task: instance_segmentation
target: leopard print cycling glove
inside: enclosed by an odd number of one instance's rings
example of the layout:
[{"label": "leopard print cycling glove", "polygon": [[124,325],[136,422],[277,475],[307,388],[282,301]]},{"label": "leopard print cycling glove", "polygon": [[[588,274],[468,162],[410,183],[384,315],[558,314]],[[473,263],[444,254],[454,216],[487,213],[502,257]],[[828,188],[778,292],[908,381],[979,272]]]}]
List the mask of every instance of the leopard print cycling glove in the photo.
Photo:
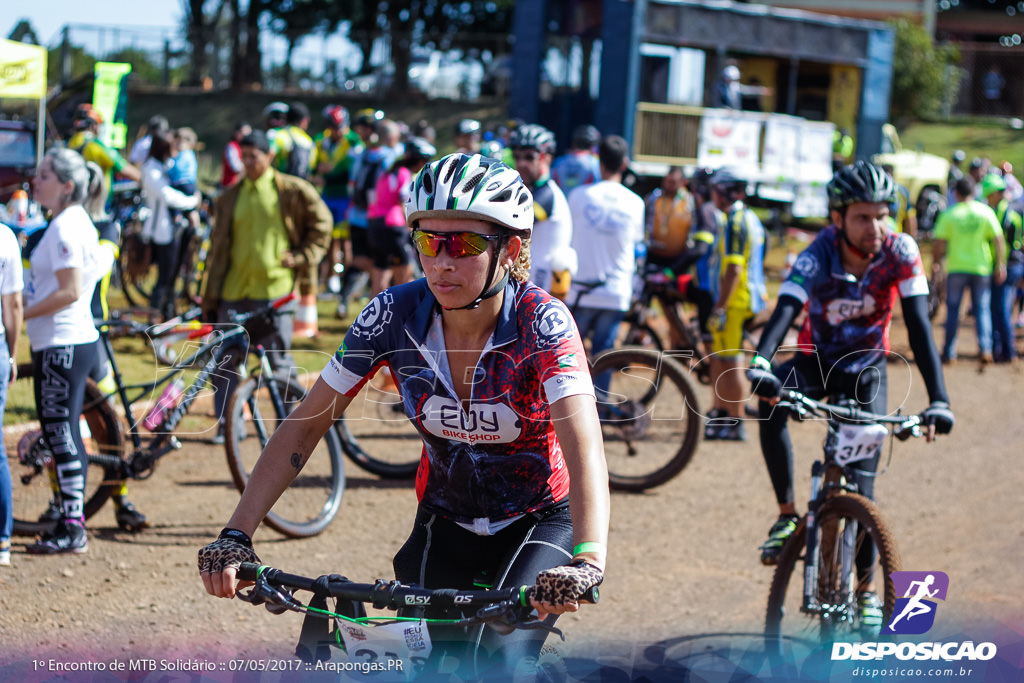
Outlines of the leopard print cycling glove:
[{"label": "leopard print cycling glove", "polygon": [[217,540],[200,549],[198,555],[198,568],[200,573],[217,573],[230,566],[238,568],[242,562],[251,562],[259,564],[260,560],[253,550],[251,539],[243,532],[232,529],[224,529]]},{"label": "leopard print cycling glove", "polygon": [[532,597],[538,602],[559,606],[578,601],[589,589],[600,584],[604,578],[601,570],[595,566],[584,561],[579,561],[572,565],[556,567],[540,572],[537,577]]}]

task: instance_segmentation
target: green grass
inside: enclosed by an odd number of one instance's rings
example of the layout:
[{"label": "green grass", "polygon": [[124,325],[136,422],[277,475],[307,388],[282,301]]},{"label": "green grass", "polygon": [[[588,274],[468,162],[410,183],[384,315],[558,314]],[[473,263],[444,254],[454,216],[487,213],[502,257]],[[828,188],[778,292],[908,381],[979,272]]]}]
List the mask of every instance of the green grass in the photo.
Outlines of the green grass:
[{"label": "green grass", "polygon": [[916,123],[899,132],[904,148],[913,149],[920,147],[923,151],[938,155],[948,159],[957,148],[963,150],[967,158],[964,169],[973,157],[987,157],[997,164],[1004,160],[1011,161],[1019,179],[1024,168],[1024,130],[1016,130],[1003,120],[982,119],[960,121],[953,123]]}]

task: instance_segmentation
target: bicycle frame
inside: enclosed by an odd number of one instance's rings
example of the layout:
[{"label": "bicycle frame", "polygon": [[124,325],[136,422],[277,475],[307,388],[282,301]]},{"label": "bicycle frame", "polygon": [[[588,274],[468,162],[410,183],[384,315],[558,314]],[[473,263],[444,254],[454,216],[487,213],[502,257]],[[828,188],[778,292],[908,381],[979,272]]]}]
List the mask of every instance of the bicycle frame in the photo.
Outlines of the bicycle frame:
[{"label": "bicycle frame", "polygon": [[[838,432],[842,423],[875,423],[896,425],[896,430],[890,435],[902,439],[921,435],[919,416],[884,416],[871,414],[852,406],[833,406],[807,398],[797,392],[787,391],[787,401],[778,405],[794,411],[800,418],[828,413],[827,427],[828,433],[824,448],[824,459],[813,461],[811,475],[811,491],[806,521],[803,598],[801,611],[808,614],[823,615],[833,606],[820,604],[816,597],[816,588],[819,573],[818,558],[818,512],[828,499],[836,495],[860,492],[855,479],[857,470],[849,464],[841,464],[838,459]],[[853,548],[856,542],[857,526],[845,525],[842,542],[845,548]],[[854,552],[843,552],[842,577],[852,577]],[[849,596],[840,595],[839,605]],[[872,477],[876,474],[858,471]],[[845,580],[843,586],[850,586]]]}]

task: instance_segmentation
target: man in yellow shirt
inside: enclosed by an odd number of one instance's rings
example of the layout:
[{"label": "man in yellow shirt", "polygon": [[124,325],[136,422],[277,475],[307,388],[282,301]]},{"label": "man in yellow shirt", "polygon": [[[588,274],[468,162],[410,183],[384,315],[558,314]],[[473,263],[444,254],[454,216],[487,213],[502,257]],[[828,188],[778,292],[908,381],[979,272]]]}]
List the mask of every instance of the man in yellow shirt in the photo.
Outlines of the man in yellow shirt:
[{"label": "man in yellow shirt", "polygon": [[69,148],[80,153],[85,160],[97,163],[104,172],[107,191],[109,192],[113,174],[117,173],[137,182],[141,179],[140,171],[126,160],[115,150],[108,147],[97,138],[103,119],[102,114],[87,103],[79,106],[75,114],[74,123],[75,133],[68,142]]},{"label": "man in yellow shirt", "polygon": [[673,269],[685,251],[693,218],[693,198],[683,186],[683,171],[681,167],[675,166],[670,168],[662,182],[661,188],[655,190],[647,199],[646,222],[648,244],[647,253],[647,262],[652,265]]},{"label": "man in yellow shirt", "polygon": [[[301,286],[316,282],[316,270],[329,244],[333,222],[330,212],[313,186],[305,180],[279,172],[271,167],[270,143],[263,131],[254,131],[240,141],[242,161],[245,168],[245,178],[225,190],[217,202],[203,301],[205,319],[229,323],[233,314],[257,310]],[[293,321],[289,316],[278,316],[274,330],[263,338],[250,340],[267,348],[275,367],[288,367]],[[215,379],[215,408],[219,417],[238,380],[235,369],[226,367]]]},{"label": "man in yellow shirt", "polygon": [[285,173],[308,180],[317,167],[316,145],[307,132],[310,121],[310,115],[307,107],[302,102],[295,102],[290,105],[285,117],[286,125],[278,130],[271,141],[274,168]]}]

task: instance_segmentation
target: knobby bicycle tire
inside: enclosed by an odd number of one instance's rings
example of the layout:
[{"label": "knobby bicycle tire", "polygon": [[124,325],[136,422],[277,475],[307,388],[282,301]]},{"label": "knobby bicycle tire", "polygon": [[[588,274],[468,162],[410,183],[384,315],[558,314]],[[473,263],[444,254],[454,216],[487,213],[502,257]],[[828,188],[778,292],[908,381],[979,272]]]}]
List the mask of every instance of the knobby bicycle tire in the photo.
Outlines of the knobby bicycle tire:
[{"label": "knobby bicycle tire", "polygon": [[598,411],[602,427],[610,484],[613,489],[638,492],[664,484],[683,470],[692,458],[702,436],[702,425],[697,397],[682,365],[667,355],[651,349],[620,348],[605,351],[593,359],[591,372],[596,381],[608,372],[609,393],[598,392]]},{"label": "knobby bicycle tire", "polygon": [[[234,483],[240,492],[244,491],[252,469],[277,426],[299,405],[306,394],[305,389],[294,379],[268,378],[257,374],[240,383],[229,399],[226,411],[225,450]],[[286,536],[297,538],[318,535],[332,522],[339,509],[345,486],[345,473],[341,445],[334,429],[329,429],[293,482],[277,501],[264,520],[267,525]],[[281,394],[283,413],[275,406],[270,393],[268,381],[274,381]]]},{"label": "knobby bicycle tire", "polygon": [[[900,557],[894,537],[877,505],[860,494],[845,493],[832,496],[822,505],[817,514],[819,534],[819,579],[814,592],[819,604],[833,605],[834,609],[818,614],[805,614],[800,611],[803,589],[803,567],[798,568],[798,561],[804,558],[806,546],[806,517],[802,518],[783,549],[772,582],[768,600],[765,628],[768,646],[777,656],[783,638],[790,635],[801,635],[826,643],[838,639],[854,639],[860,636],[860,622],[856,596],[856,570],[852,569],[852,576],[843,577],[842,566],[843,553],[850,563],[868,536],[874,542],[877,556],[873,569],[875,588],[882,602],[883,625],[889,623],[895,606],[896,596],[891,574],[901,569]],[[834,541],[841,529],[850,528],[851,523],[855,523],[856,534],[855,547],[851,549]]]},{"label": "knobby bicycle tire", "polygon": [[[112,463],[112,459],[120,459],[124,435],[121,420],[102,391],[92,379],[87,379],[82,413],[83,437],[89,457],[84,498],[84,518],[90,518],[100,510],[122,482],[120,468]],[[33,454],[25,464],[19,458],[20,448],[15,444],[6,449],[12,480],[13,518],[13,534],[31,536],[49,531],[54,527],[54,519],[40,519],[56,498],[51,479],[54,475],[52,457],[44,446],[33,444]],[[21,400],[32,393],[33,370],[31,363],[20,365],[18,379],[15,384]]]}]

